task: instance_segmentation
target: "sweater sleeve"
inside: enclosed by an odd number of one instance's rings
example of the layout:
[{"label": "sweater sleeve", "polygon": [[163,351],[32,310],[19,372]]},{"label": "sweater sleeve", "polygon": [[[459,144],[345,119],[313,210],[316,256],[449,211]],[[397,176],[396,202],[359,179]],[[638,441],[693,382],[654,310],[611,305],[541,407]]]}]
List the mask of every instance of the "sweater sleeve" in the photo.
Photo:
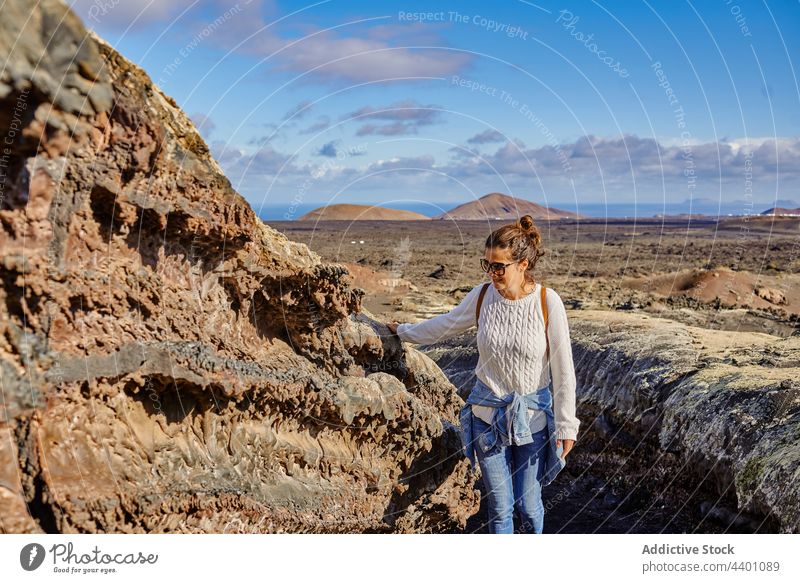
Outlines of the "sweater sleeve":
[{"label": "sweater sleeve", "polygon": [[415,324],[405,323],[398,324],[397,334],[401,340],[417,344],[432,344],[458,335],[475,325],[475,311],[477,304],[477,299],[483,284],[479,284],[470,291],[455,308],[448,312]]},{"label": "sweater sleeve", "polygon": [[550,365],[553,378],[554,404],[554,412],[556,432],[556,439],[576,439],[580,422],[576,416],[576,380],[569,329],[565,307],[562,300],[556,291],[548,288],[546,298],[548,308],[549,324],[548,334],[550,345]]}]

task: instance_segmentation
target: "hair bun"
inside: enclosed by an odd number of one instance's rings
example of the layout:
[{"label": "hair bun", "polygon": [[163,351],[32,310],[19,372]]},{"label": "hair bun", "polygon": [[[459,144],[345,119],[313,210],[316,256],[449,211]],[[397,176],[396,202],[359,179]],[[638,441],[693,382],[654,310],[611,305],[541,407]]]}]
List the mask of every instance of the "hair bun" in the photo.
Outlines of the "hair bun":
[{"label": "hair bun", "polygon": [[524,232],[528,234],[532,233],[535,229],[533,218],[529,215],[525,215],[519,219],[517,223],[519,228]]}]

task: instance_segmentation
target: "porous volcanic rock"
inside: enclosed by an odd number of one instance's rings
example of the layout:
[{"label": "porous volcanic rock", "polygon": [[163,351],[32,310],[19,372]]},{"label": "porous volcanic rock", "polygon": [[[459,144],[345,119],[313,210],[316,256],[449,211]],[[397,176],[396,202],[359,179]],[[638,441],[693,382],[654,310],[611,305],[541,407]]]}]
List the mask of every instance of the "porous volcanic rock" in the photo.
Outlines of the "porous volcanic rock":
[{"label": "porous volcanic rock", "polygon": [[[800,383],[800,336],[782,338],[760,333],[710,330],[643,314],[601,310],[572,310],[568,312],[577,380],[577,415],[582,423],[571,461],[583,474],[602,473],[603,443],[624,449],[628,460],[625,470],[632,483],[645,483],[661,471],[673,476],[668,482],[685,482],[687,477],[708,492],[701,513],[712,516],[722,513],[746,531],[800,533]],[[474,369],[477,358],[474,331],[421,349],[432,357],[465,396],[474,382]],[[663,491],[663,498],[675,502],[676,513],[684,503]],[[585,454],[582,445],[587,442],[593,444]]]},{"label": "porous volcanic rock", "polygon": [[431,532],[458,529],[479,506],[476,477],[461,454],[455,422],[461,399],[431,359],[401,344],[360,308],[363,291],[353,286],[345,267],[321,262],[319,256],[263,224],[222,173],[190,120],[144,73],[87,30],[63,2],[10,0],[0,7],[0,53],[5,64],[0,79],[0,135],[11,144],[3,154],[0,199],[0,473],[0,530],[7,532]]}]

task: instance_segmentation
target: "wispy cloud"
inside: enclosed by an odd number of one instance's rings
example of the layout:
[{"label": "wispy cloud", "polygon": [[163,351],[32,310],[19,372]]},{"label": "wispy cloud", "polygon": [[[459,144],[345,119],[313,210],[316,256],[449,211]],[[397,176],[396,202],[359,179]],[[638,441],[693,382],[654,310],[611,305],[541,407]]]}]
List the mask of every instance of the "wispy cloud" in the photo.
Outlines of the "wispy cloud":
[{"label": "wispy cloud", "polygon": [[458,73],[472,60],[466,54],[430,49],[414,49],[390,46],[386,43],[369,39],[338,37],[330,33],[325,33],[303,41],[288,51],[282,59],[281,69],[302,72],[313,71],[314,75],[328,81],[370,82],[379,81],[412,80],[416,78],[445,77]]},{"label": "wispy cloud", "polygon": [[366,124],[363,125],[357,130],[356,135],[360,137],[367,135],[376,135],[393,136],[411,134],[417,133],[417,126],[413,124],[409,124],[401,122],[394,122],[396,123],[386,125]]},{"label": "wispy cloud", "polygon": [[[269,58],[268,64],[279,70],[305,74],[310,78],[326,82],[341,83],[410,80],[445,77],[463,71],[474,59],[468,53],[449,50],[442,36],[430,29],[423,31],[423,27],[386,24],[387,18],[357,19],[338,23],[335,30],[305,27],[302,36],[284,34],[279,29],[282,23],[277,24],[264,18],[265,11],[258,0],[253,0],[247,7],[247,17],[235,19],[215,36],[214,41],[240,53]],[[418,40],[424,35],[424,43]],[[411,48],[422,45],[427,48]]]},{"label": "wispy cloud", "polygon": [[[394,135],[417,134],[420,127],[441,122],[441,108],[434,105],[422,105],[412,99],[400,101],[394,104],[381,108],[366,106],[342,116],[342,120],[362,120],[367,119],[371,121],[360,126],[356,132],[358,136],[371,135]],[[373,123],[372,120],[393,122],[386,124]]]},{"label": "wispy cloud", "polygon": [[[233,6],[221,0],[126,0],[122,1],[66,0],[89,27],[114,30],[141,29],[153,24],[163,28],[177,21],[172,33],[196,35],[222,14],[232,13],[210,38],[211,43],[250,56],[269,58],[265,65],[287,72],[307,74],[306,78],[329,83],[378,82],[446,77],[463,71],[474,59],[469,53],[448,50],[449,46],[439,31],[440,27],[422,23],[395,24],[386,16],[337,22],[333,29],[303,26],[301,35],[296,33],[297,22],[314,13],[310,6],[308,10],[289,5],[282,10],[271,0],[242,0]],[[282,17],[296,11],[296,18],[278,21]],[[288,26],[296,27],[290,32],[286,31]]]},{"label": "wispy cloud", "polygon": [[297,164],[294,157],[279,151],[268,144],[261,147],[254,152],[248,153],[240,149],[233,148],[217,142],[212,147],[212,152],[233,184],[238,184],[248,179],[256,179],[260,180],[266,177],[283,176],[294,176],[306,172],[306,168]]},{"label": "wispy cloud", "polygon": [[396,121],[409,121],[421,124],[428,124],[433,123],[438,119],[440,112],[438,106],[430,105],[425,106],[412,99],[407,99],[385,107],[379,108],[366,106],[345,115],[342,119],[360,118],[365,116],[376,119]]},{"label": "wispy cloud", "polygon": [[341,140],[334,140],[326,143],[316,151],[316,155],[324,157],[333,158],[335,157],[341,160],[348,158],[357,157],[366,155],[366,146],[362,144],[357,146],[342,149],[340,146]]},{"label": "wispy cloud", "polygon": [[216,125],[210,117],[200,112],[190,115],[190,118],[203,137],[207,140],[213,132],[216,127]]},{"label": "wispy cloud", "polygon": [[304,117],[310,112],[312,108],[311,101],[305,100],[299,103],[284,114],[281,121],[294,120],[298,120]]},{"label": "wispy cloud", "polygon": [[490,143],[505,142],[506,138],[497,130],[488,129],[467,139],[467,143],[472,144],[483,144]]},{"label": "wispy cloud", "polygon": [[307,128],[298,132],[301,134],[313,134],[321,132],[330,127],[331,121],[328,116],[320,116],[316,122]]},{"label": "wispy cloud", "polygon": [[154,23],[168,23],[172,21],[187,9],[194,9],[198,4],[198,0],[129,0],[114,2],[109,0],[105,2],[95,0],[67,0],[70,7],[84,22],[89,28],[101,27],[115,30],[138,29]]}]

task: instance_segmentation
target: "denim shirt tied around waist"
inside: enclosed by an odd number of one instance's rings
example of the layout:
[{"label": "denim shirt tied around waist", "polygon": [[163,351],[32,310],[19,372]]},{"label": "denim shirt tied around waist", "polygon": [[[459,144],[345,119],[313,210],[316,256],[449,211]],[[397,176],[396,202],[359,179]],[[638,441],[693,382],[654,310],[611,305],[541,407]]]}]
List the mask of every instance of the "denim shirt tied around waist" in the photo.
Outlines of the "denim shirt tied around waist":
[{"label": "denim shirt tied around waist", "polygon": [[[482,447],[486,452],[494,446],[499,438],[501,445],[522,445],[532,443],[533,439],[528,420],[528,409],[538,409],[545,412],[547,421],[548,446],[544,456],[545,468],[541,485],[548,485],[566,465],[566,461],[560,457],[564,446],[556,447],[555,421],[552,406],[552,394],[548,385],[526,396],[515,392],[501,398],[494,394],[486,384],[478,379],[460,413],[461,437],[465,455],[474,467],[475,463],[474,446]],[[488,406],[496,409],[492,419],[491,432],[487,432],[479,444],[475,443],[472,433],[472,405]]]}]

